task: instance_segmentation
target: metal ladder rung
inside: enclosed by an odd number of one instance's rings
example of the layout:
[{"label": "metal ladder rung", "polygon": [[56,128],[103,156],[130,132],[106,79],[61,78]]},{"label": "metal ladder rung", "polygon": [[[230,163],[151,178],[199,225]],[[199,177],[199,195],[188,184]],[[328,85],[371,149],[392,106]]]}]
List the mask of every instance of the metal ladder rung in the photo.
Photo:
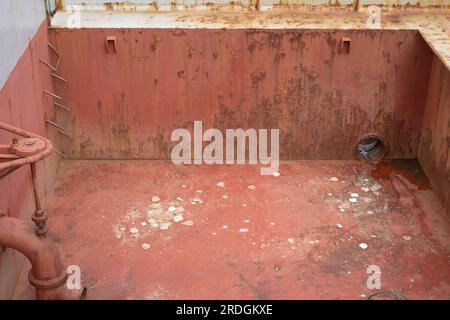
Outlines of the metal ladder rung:
[{"label": "metal ladder rung", "polygon": [[39,63],[40,62],[49,68],[54,71],[57,71],[59,67],[61,59],[61,57],[60,55],[54,46],[49,43],[48,42],[48,47],[55,53],[58,58],[58,60],[56,64],[56,66],[52,66],[48,63],[44,61],[41,59],[39,59]]},{"label": "metal ladder rung", "polygon": [[65,130],[64,127],[63,127],[60,125],[48,119],[44,120],[51,125],[52,125],[59,129],[63,131]]},{"label": "metal ladder rung", "polygon": [[72,111],[71,110],[70,108],[63,105],[55,101],[54,100],[54,105],[68,112]]},{"label": "metal ladder rung", "polygon": [[43,93],[51,96],[56,99],[61,100],[62,100],[62,97],[55,94],[46,90],[43,90]]}]

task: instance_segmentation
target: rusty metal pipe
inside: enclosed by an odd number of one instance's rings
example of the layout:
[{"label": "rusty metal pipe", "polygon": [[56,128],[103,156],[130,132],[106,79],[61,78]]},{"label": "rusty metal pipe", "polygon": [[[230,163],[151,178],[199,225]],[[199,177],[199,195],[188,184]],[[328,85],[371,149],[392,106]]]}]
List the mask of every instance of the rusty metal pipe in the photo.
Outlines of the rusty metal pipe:
[{"label": "rusty metal pipe", "polygon": [[84,299],[86,294],[86,288],[76,289],[69,289],[66,285],[68,275],[63,263],[56,245],[47,239],[38,237],[35,232],[35,225],[15,218],[7,217],[0,217],[0,243],[2,246],[14,249],[24,254],[31,263],[32,267],[29,274],[30,283],[36,288],[36,297],[40,300],[75,300]]},{"label": "rusty metal pipe", "polygon": [[36,162],[48,156],[52,151],[53,146],[50,140],[22,129],[12,126],[2,122],[0,122],[0,129],[28,138],[37,138],[41,139],[45,141],[46,147],[43,151],[37,154],[23,158],[17,159],[11,161],[0,163],[0,172],[6,169],[23,166],[23,165]]},{"label": "rusty metal pipe", "polygon": [[36,232],[39,237],[45,237],[48,230],[48,227],[46,223],[47,219],[47,215],[42,206],[41,200],[38,193],[38,185],[37,178],[36,163],[31,163],[30,165],[31,171],[31,175],[33,187],[33,191],[35,203],[35,212],[32,216],[32,219],[36,226],[37,227]]},{"label": "rusty metal pipe", "polygon": [[0,179],[4,177],[5,177],[13,172],[18,169],[20,168],[18,167],[11,167],[13,168],[8,168],[4,170],[0,171]]},{"label": "rusty metal pipe", "polygon": [[[40,300],[75,300],[84,299],[86,294],[86,288],[76,289],[70,289],[66,284],[68,276],[66,269],[63,264],[58,250],[54,243],[45,238],[48,228],[46,224],[47,216],[42,207],[42,203],[39,197],[37,179],[36,162],[46,157],[51,153],[53,148],[51,142],[47,139],[22,129],[0,122],[0,129],[28,138],[33,138],[40,139],[41,146],[34,152],[24,152],[23,149],[18,151],[12,148],[20,147],[19,140],[14,138],[10,148],[24,157],[6,162],[0,162],[0,178],[9,174],[23,165],[30,164],[34,196],[36,209],[32,219],[37,228],[32,224],[21,220],[8,217],[0,214],[0,247],[8,247],[16,250],[24,254],[31,263],[32,267],[28,275],[30,283],[36,288],[36,297]],[[0,145],[0,152],[8,152],[9,147],[5,145]],[[24,144],[33,145],[37,141],[25,141]]]},{"label": "rusty metal pipe", "polygon": [[38,194],[37,172],[36,167],[36,163],[31,163],[30,165],[31,169],[31,173],[33,188],[35,203],[35,210],[38,211],[42,210],[42,206],[39,195]]}]

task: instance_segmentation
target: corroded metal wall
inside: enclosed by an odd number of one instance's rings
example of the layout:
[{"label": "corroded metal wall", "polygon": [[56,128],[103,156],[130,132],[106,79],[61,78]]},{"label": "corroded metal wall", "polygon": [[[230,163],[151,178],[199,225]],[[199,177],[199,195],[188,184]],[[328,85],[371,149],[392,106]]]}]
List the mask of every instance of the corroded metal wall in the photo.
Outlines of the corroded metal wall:
[{"label": "corroded metal wall", "polygon": [[420,147],[419,159],[423,167],[430,179],[435,191],[440,197],[443,205],[450,215],[450,72],[438,57],[434,57],[429,86],[429,91],[423,123],[423,130]]},{"label": "corroded metal wall", "polygon": [[[85,159],[137,159],[141,158],[166,159],[170,158],[170,135],[174,128],[191,128],[194,120],[204,120],[204,128],[279,128],[282,159],[349,159],[354,157],[354,146],[359,137],[369,132],[376,132],[384,136],[390,147],[389,158],[416,158],[417,154],[432,54],[418,33],[414,31],[330,31],[286,30],[126,29],[84,29],[80,30],[54,29],[51,35],[64,58],[60,68],[69,83],[66,93],[66,104],[73,108],[73,115],[68,121],[73,140],[66,143],[65,150],[71,157]],[[342,37],[350,37],[352,41],[349,54],[339,50]],[[108,53],[105,43],[106,37],[116,37],[116,52],[111,45]]]},{"label": "corroded metal wall", "polygon": [[[45,61],[51,61],[47,46],[48,41],[47,26],[47,21],[43,21],[40,27],[19,59],[0,92],[0,121],[22,128],[37,134],[49,137],[53,140],[52,130],[48,136],[44,120],[46,116],[51,117],[53,113],[52,101],[42,95],[43,88],[52,92],[52,84],[49,70],[39,62],[39,58]],[[0,209],[9,210],[11,216],[30,221],[35,208],[31,178],[30,167],[24,166],[6,177],[0,180]],[[12,250],[8,249],[0,255],[0,300],[7,299],[11,297],[24,260],[21,254]],[[55,178],[60,158],[54,154],[37,164],[39,192],[45,200]],[[0,130],[0,144],[10,143],[12,136]]]}]

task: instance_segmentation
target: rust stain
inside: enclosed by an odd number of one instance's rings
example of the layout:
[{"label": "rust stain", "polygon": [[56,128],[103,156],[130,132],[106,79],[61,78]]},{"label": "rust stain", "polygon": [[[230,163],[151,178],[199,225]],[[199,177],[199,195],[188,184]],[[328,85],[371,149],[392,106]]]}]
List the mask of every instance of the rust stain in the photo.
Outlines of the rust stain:
[{"label": "rust stain", "polygon": [[[225,3],[216,3],[213,1],[187,3],[175,1],[170,2],[163,10],[178,11],[181,9],[189,13],[199,10],[207,10],[212,13],[221,12],[234,12],[238,11],[251,12],[260,12],[261,8],[261,0],[250,0],[247,4],[237,1],[229,1]],[[337,0],[330,0],[326,3],[311,5],[310,1],[296,1],[280,0],[279,2],[268,5],[272,11],[298,12],[303,11],[314,11],[341,10],[358,12],[372,4],[360,3],[360,0],[355,0],[349,3],[341,3]],[[145,3],[138,3],[119,1],[112,1],[96,4],[96,10],[114,11],[137,12],[152,12],[161,10],[160,2],[156,1]],[[400,1],[391,1],[387,4],[383,3],[372,3],[378,6],[388,8],[393,8],[401,10],[414,10],[432,7],[438,9],[445,8],[449,8],[450,6],[446,0],[432,0],[413,3],[400,3]],[[58,10],[62,10],[66,9],[67,3],[63,0],[57,0],[56,4]],[[90,3],[76,4],[82,8],[89,8]]]},{"label": "rust stain", "polygon": [[448,214],[450,215],[450,116],[450,72],[437,56],[434,56],[430,78],[430,81],[423,123],[423,127],[419,152],[419,159],[425,171],[429,177],[434,190],[439,196]]},{"label": "rust stain", "polygon": [[[426,200],[427,211],[417,204],[420,200],[415,187],[398,178],[394,183],[380,181],[380,197],[374,197],[370,207],[377,213],[370,217],[346,213],[334,221],[330,204],[322,201],[324,188],[334,188],[334,194],[347,194],[350,186],[360,182],[370,166],[361,162],[312,161],[288,162],[284,164],[280,183],[275,183],[242,166],[177,166],[161,161],[71,161],[63,166],[48,210],[55,216],[52,225],[55,234],[65,234],[61,244],[74,261],[83,260],[84,274],[103,279],[101,287],[91,291],[91,298],[124,299],[132,297],[141,299],[151,292],[165,292],[164,298],[200,299],[207,297],[213,299],[359,299],[362,292],[370,296],[371,290],[361,291],[361,266],[369,265],[374,259],[384,265],[383,283],[388,287],[399,291],[409,299],[445,299],[448,295],[447,287],[442,287],[448,277],[448,223],[433,206],[434,198]],[[110,228],[105,228],[102,212],[107,212],[109,221],[117,221],[133,207],[138,212],[147,213],[150,194],[159,194],[170,199],[179,196],[188,199],[200,185],[208,196],[201,206],[187,207],[198,229],[193,237],[192,229],[182,228],[175,230],[177,242],[158,232],[150,237],[152,250],[162,253],[168,259],[161,259],[159,254],[143,254],[140,248],[142,241],[130,241],[124,246],[120,240],[100,243],[96,246],[85,245],[112,236]],[[252,239],[257,245],[244,241],[241,235],[218,230],[225,224],[230,226],[242,224],[242,213],[236,210],[244,202],[255,208],[247,214],[255,234]],[[226,178],[228,201],[221,208],[224,214],[215,214],[222,194],[215,192],[218,175]],[[348,236],[364,240],[368,234],[376,234],[376,239],[369,241],[369,248],[375,255],[355,249],[355,241],[349,241]],[[183,267],[191,281],[166,281],[167,272],[175,273]],[[258,190],[250,200],[242,186],[250,182],[257,185]],[[345,178],[346,184],[328,182],[323,177],[330,177],[330,170],[334,175]],[[262,216],[270,216],[278,227],[272,228]],[[366,205],[361,201],[354,205],[357,211],[365,211]],[[114,262],[114,268],[98,268],[110,262]],[[345,281],[347,290],[334,290]],[[312,188],[308,180],[318,182],[320,187]],[[336,222],[342,223],[344,230],[336,230]],[[316,239],[317,243],[305,247],[304,243]],[[193,280],[199,290],[190,290]],[[186,253],[185,247],[200,249]],[[125,275],[118,285],[117,274]],[[408,242],[401,238],[406,235],[412,236]],[[291,237],[295,240],[292,245],[285,240]],[[235,283],[236,290],[229,290],[231,283]],[[179,189],[185,182],[187,189]],[[222,276],[217,278],[218,268]],[[146,281],[150,277],[156,281]],[[131,225],[129,220],[124,227]]]},{"label": "rust stain", "polygon": [[[103,35],[95,30],[52,31],[67,62],[75,59],[80,62],[75,69],[70,63],[61,63],[62,72],[70,76],[71,85],[67,90],[67,103],[74,106],[74,142],[69,146],[71,156],[77,158],[140,158],[167,159],[170,155],[170,135],[172,130],[192,124],[194,120],[203,120],[205,128],[280,128],[281,159],[354,159],[354,143],[365,133],[374,132],[386,137],[391,151],[389,158],[416,158],[426,91],[410,73],[425,79],[429,65],[427,46],[414,30],[397,33],[380,31],[294,30],[201,30],[179,29],[119,30],[109,29],[108,33],[116,36],[119,47],[128,48],[114,56],[108,56],[102,51],[88,50],[87,44],[105,41]],[[352,50],[348,56],[337,53],[338,40],[344,35],[352,38]],[[86,75],[100,86],[94,93],[85,81]],[[117,97],[127,91],[127,99],[123,103]],[[73,40],[80,44],[74,51]],[[367,61],[380,61],[378,66]],[[96,111],[101,100],[101,113]],[[113,137],[118,137],[117,149]],[[396,75],[393,83],[391,75]]]},{"label": "rust stain", "polygon": [[371,176],[378,180],[390,180],[393,174],[400,175],[407,179],[411,183],[415,185],[419,190],[427,190],[431,188],[430,182],[428,178],[417,160],[384,160],[376,164],[375,169],[371,171]]}]

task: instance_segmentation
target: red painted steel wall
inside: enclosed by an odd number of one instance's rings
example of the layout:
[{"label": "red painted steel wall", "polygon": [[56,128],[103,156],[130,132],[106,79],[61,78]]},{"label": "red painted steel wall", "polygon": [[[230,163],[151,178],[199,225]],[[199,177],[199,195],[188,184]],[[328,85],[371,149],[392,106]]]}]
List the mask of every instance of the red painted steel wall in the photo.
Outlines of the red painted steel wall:
[{"label": "red painted steel wall", "polygon": [[449,215],[450,213],[450,72],[437,56],[434,56],[429,85],[428,97],[423,122],[423,132],[420,146],[419,159],[425,171],[430,179],[435,191],[439,196]]},{"label": "red painted steel wall", "polygon": [[[16,126],[41,135],[47,136],[43,117],[46,112],[51,116],[52,109],[50,101],[43,97],[42,88],[52,91],[52,85],[49,72],[43,65],[39,63],[39,59],[50,61],[47,45],[48,40],[47,23],[44,21],[10,75],[0,92],[0,121]],[[26,219],[30,219],[35,207],[29,166],[25,166],[6,177],[0,180],[0,209],[9,209],[10,216]],[[0,300],[10,298],[25,258],[20,253],[9,249],[0,254]],[[38,163],[38,181],[43,199],[45,199],[54,180],[59,162],[58,156],[54,155]],[[0,143],[11,143],[11,136],[0,130]]]},{"label": "red painted steel wall", "polygon": [[[143,158],[166,159],[170,156],[170,135],[173,129],[180,127],[191,128],[193,120],[204,120],[204,128],[280,128],[281,158],[286,159],[353,159],[353,149],[358,137],[368,132],[377,132],[384,135],[390,146],[390,158],[416,158],[427,91],[432,52],[416,31],[347,31],[257,30],[153,29],[53,29],[51,35],[63,57],[61,72],[68,79],[67,102],[74,110],[68,130],[73,136],[73,142],[67,141],[65,148],[70,157],[88,159],[116,159]],[[340,39],[344,36],[352,37],[351,49],[348,55],[339,53]],[[116,36],[117,53],[107,53],[104,42],[107,36]]]}]

